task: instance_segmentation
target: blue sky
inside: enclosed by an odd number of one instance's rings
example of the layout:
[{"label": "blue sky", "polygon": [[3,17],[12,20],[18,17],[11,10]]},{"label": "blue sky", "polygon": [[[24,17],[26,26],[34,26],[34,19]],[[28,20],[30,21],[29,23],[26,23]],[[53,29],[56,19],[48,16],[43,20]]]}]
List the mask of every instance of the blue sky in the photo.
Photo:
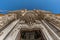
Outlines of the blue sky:
[{"label": "blue sky", "polygon": [[[60,0],[0,0],[0,10],[3,10],[1,11],[0,12],[4,13],[8,13],[6,12],[8,11],[11,10],[15,10],[26,9],[30,10],[35,9],[47,10],[53,12],[55,14],[59,14],[60,12]],[[7,11],[6,11],[6,10],[7,10]]]}]

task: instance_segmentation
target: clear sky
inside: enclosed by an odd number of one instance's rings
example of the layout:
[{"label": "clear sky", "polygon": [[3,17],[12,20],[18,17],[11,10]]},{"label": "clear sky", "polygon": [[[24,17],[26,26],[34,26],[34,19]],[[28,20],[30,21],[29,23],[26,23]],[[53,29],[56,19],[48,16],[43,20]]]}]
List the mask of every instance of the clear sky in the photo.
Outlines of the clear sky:
[{"label": "clear sky", "polygon": [[15,10],[26,9],[30,10],[35,9],[47,10],[52,12],[56,14],[59,14],[60,12],[60,0],[0,0],[0,12],[5,13],[7,13],[8,10]]}]

